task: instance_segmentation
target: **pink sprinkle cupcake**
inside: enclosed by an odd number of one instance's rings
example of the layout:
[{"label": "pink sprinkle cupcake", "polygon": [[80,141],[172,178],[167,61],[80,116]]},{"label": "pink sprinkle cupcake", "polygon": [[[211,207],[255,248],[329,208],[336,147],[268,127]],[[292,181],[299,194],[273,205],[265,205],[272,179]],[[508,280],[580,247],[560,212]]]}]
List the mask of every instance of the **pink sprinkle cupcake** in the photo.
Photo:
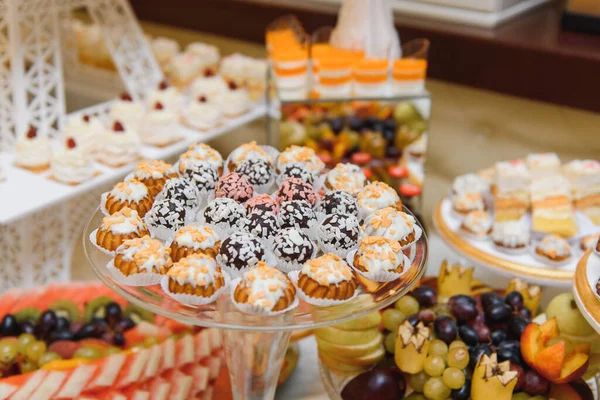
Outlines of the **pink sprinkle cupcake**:
[{"label": "pink sprinkle cupcake", "polygon": [[248,214],[255,210],[269,211],[275,213],[279,212],[278,206],[276,202],[270,195],[266,194],[262,194],[253,197],[245,203],[245,206]]},{"label": "pink sprinkle cupcake", "polygon": [[215,192],[215,198],[223,197],[232,199],[240,203],[244,203],[253,197],[254,191],[253,187],[246,179],[237,173],[233,172],[227,174],[220,178],[216,185]]},{"label": "pink sprinkle cupcake", "polygon": [[286,201],[295,200],[303,200],[309,202],[313,207],[317,201],[317,197],[312,186],[298,178],[291,177],[286,179],[285,179],[279,188],[276,194],[277,203],[281,204]]}]

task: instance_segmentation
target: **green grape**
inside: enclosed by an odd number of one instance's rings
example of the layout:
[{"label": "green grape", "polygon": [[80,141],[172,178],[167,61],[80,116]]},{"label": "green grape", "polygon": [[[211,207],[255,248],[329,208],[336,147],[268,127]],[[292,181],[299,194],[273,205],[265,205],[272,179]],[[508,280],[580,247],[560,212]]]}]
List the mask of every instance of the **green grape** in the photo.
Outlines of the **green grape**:
[{"label": "green grape", "polygon": [[405,315],[401,312],[395,309],[386,309],[382,315],[382,320],[384,328],[389,331],[396,333],[398,326],[406,319]]},{"label": "green grape", "polygon": [[448,366],[462,370],[462,369],[466,368],[469,363],[469,353],[467,349],[468,348],[456,347],[449,351],[447,359],[448,363]]},{"label": "green grape", "polygon": [[0,362],[7,364],[12,364],[16,360],[18,353],[18,349],[17,342],[15,341],[2,340],[0,343]]},{"label": "green grape", "polygon": [[428,399],[435,400],[443,400],[450,396],[451,391],[443,382],[442,377],[431,377],[426,383],[424,387],[424,394]]},{"label": "green grape", "polygon": [[442,376],[444,384],[451,389],[460,389],[464,385],[465,381],[465,375],[461,370],[456,368],[450,367],[444,371]]},{"label": "green grape", "polygon": [[415,392],[414,392],[409,395],[403,398],[406,400],[427,400],[427,399],[423,394]]},{"label": "green grape", "polygon": [[514,393],[512,396],[511,400],[529,400],[531,397],[525,392],[520,392],[518,393]]},{"label": "green grape", "polygon": [[113,346],[109,346],[103,351],[104,356],[108,356],[114,354],[120,353],[123,351],[117,347]]},{"label": "green grape", "polygon": [[395,348],[396,338],[397,336],[395,332],[390,332],[390,333],[386,335],[384,342],[385,347],[388,353],[393,354],[395,353]]},{"label": "green grape", "polygon": [[45,342],[36,340],[36,341],[31,342],[26,349],[25,354],[25,355],[29,360],[37,362],[42,355],[46,352],[47,347]]},{"label": "green grape", "polygon": [[423,391],[424,386],[428,379],[430,378],[425,372],[421,371],[420,373],[408,375],[408,384],[409,384],[411,388],[417,392],[422,393]]},{"label": "green grape", "polygon": [[98,347],[94,347],[90,346],[88,347],[82,347],[76,350],[73,356],[73,358],[81,358],[85,359],[94,360],[99,358],[102,357],[102,352]]},{"label": "green grape", "polygon": [[431,341],[429,347],[428,354],[431,355],[436,355],[440,356],[445,359],[448,353],[448,346],[442,341],[438,339],[434,339],[436,340]]},{"label": "green grape", "polygon": [[40,366],[40,367],[52,361],[63,359],[62,358],[58,353],[54,352],[46,352],[40,357],[38,362]]},{"label": "green grape", "polygon": [[28,359],[25,359],[21,361],[19,366],[20,368],[21,373],[25,373],[33,371],[37,369],[38,369],[37,363]]},{"label": "green grape", "polygon": [[454,340],[456,341],[451,342],[449,346],[449,350],[451,350],[457,347],[467,348],[467,346],[463,341],[459,340]]},{"label": "green grape", "polygon": [[395,305],[395,309],[401,311],[405,316],[409,316],[415,314],[419,312],[420,308],[418,301],[414,297],[407,295],[396,301]]},{"label": "green grape", "polygon": [[442,357],[433,355],[434,356],[429,356],[425,359],[424,364],[424,369],[425,373],[432,377],[437,377],[441,376],[446,368],[445,362]]},{"label": "green grape", "polygon": [[17,346],[20,353],[24,355],[25,351],[30,343],[36,340],[35,336],[31,334],[24,333],[19,336],[17,340]]}]

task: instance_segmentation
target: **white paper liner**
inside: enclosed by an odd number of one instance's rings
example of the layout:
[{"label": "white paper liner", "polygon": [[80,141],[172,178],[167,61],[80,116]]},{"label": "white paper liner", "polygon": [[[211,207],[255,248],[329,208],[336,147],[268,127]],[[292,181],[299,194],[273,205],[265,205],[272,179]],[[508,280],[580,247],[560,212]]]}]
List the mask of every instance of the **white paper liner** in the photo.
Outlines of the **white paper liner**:
[{"label": "white paper liner", "polygon": [[511,248],[503,246],[496,244],[492,239],[492,244],[494,248],[500,252],[511,255],[515,255],[524,254],[530,251],[529,247],[531,246],[528,244],[521,248]]},{"label": "white paper liner", "polygon": [[109,193],[110,192],[106,192],[101,194],[100,205],[100,209],[103,214],[107,216],[111,215],[106,208],[105,203],[106,205],[106,200]]},{"label": "white paper liner", "polygon": [[294,309],[298,306],[299,302],[297,297],[295,297],[291,305],[285,309],[273,312],[267,311],[258,306],[250,304],[237,302],[234,297],[235,291],[238,285],[241,281],[241,278],[236,278],[231,281],[230,299],[233,304],[237,309],[246,314],[262,316],[275,316],[284,314]]},{"label": "white paper liner", "polygon": [[361,271],[353,265],[355,255],[357,250],[353,250],[355,251],[350,252],[345,259],[346,261],[355,272],[368,279],[375,282],[388,282],[393,281],[399,278],[409,269],[412,264],[410,259],[404,254],[402,254],[403,258],[402,265],[403,265],[403,269],[401,273],[386,271],[369,272],[365,272]]},{"label": "white paper liner", "polygon": [[228,222],[212,223],[207,222],[204,216],[204,209],[207,207],[204,207],[197,212],[194,220],[196,224],[206,225],[210,226],[213,230],[219,237],[224,239],[229,236],[233,233],[240,230],[241,226],[238,225],[230,226]]},{"label": "white paper liner", "polygon": [[159,284],[163,276],[159,274],[151,273],[141,273],[128,276],[124,275],[121,271],[114,266],[114,258],[107,263],[107,268],[115,279],[117,281],[122,284],[130,286],[150,286],[154,285]]},{"label": "white paper liner", "polygon": [[360,290],[358,286],[354,292],[353,296],[347,299],[342,300],[326,299],[319,299],[311,297],[304,293],[298,286],[298,281],[299,271],[293,271],[288,273],[288,276],[292,282],[296,286],[297,292],[297,296],[301,299],[310,304],[314,306],[321,307],[325,307],[334,306],[346,303],[356,298],[359,294]]},{"label": "white paper liner", "polygon": [[231,284],[231,280],[229,276],[226,272],[222,272],[224,279],[224,285],[216,291],[213,295],[209,297],[205,297],[188,294],[177,294],[170,291],[168,287],[169,277],[167,276],[163,276],[159,283],[163,291],[170,297],[176,301],[185,304],[195,306],[200,305],[204,305],[209,304],[215,302],[218,298],[224,291],[228,289],[229,285]]},{"label": "white paper liner", "polygon": [[99,250],[105,254],[109,255],[110,256],[114,256],[114,251],[111,251],[104,248],[99,245],[96,240],[97,230],[98,232],[99,228],[97,228],[90,233],[89,238],[90,242]]},{"label": "white paper liner", "polygon": [[530,253],[533,258],[541,263],[548,265],[550,267],[558,267],[563,266],[567,264],[572,260],[573,256],[573,248],[570,254],[565,260],[561,261],[553,261],[546,257],[537,254],[536,249],[538,243],[533,243],[530,247]]},{"label": "white paper liner", "polygon": [[[247,266],[240,269],[235,268],[225,265],[221,255],[219,253],[216,257],[217,264],[228,273],[231,278],[241,278],[244,273],[250,269],[254,268],[256,266]],[[270,248],[265,248],[265,257],[264,262],[271,266],[275,266],[277,262],[275,257],[273,253],[271,252]]]},{"label": "white paper liner", "polygon": [[[299,262],[296,260],[289,261],[283,260],[274,254],[276,261],[276,268],[285,273],[288,273],[302,269],[304,262]],[[314,246],[313,248],[314,250],[311,256],[308,258],[309,260],[315,258],[319,251],[319,245],[313,241]]]},{"label": "white paper liner", "polygon": [[459,229],[460,234],[465,237],[473,240],[482,241],[486,241],[490,238],[491,232],[487,233],[483,235],[479,235],[462,228],[462,225]]},{"label": "white paper liner", "polygon": [[260,145],[259,147],[264,151],[266,152],[269,158],[269,161],[274,168],[275,166],[280,153],[275,147],[268,145]]},{"label": "white paper liner", "polygon": [[252,185],[254,190],[255,194],[268,194],[272,192],[276,178],[276,174],[273,174],[267,183],[260,185]]},{"label": "white paper liner", "polygon": [[415,235],[414,240],[410,243],[401,247],[402,250],[406,249],[412,246],[416,243],[418,242],[421,237],[423,232],[421,228],[417,225],[415,224],[413,227],[413,228]]}]

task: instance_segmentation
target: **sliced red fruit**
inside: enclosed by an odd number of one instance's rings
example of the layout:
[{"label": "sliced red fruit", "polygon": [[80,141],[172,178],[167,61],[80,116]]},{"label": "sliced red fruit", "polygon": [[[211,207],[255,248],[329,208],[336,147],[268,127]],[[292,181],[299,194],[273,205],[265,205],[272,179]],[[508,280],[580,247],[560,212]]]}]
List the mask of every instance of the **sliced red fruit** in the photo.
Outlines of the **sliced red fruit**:
[{"label": "sliced red fruit", "polygon": [[148,349],[150,354],[144,370],[142,374],[142,381],[157,376],[160,372],[162,352],[162,346],[159,344],[157,344],[152,346]]},{"label": "sliced red fruit", "polygon": [[183,368],[182,370],[184,373],[193,377],[193,392],[198,393],[202,392],[206,390],[209,384],[209,375],[210,371],[207,367],[197,364],[192,364]]},{"label": "sliced red fruit", "polygon": [[83,346],[79,342],[69,341],[57,341],[50,344],[47,351],[55,352],[60,355],[62,359],[71,359],[76,351]]},{"label": "sliced red fruit", "polygon": [[35,127],[31,126],[30,125],[29,129],[26,134],[27,138],[32,139],[36,137],[37,135],[37,130]]},{"label": "sliced red fruit", "polygon": [[565,344],[561,341],[538,352],[535,356],[535,367],[538,372],[543,375],[546,379],[553,380],[559,377],[561,372],[561,368],[565,355]]},{"label": "sliced red fruit", "polygon": [[176,355],[177,353],[176,362],[176,366],[180,367],[193,362],[195,359],[195,345],[194,340],[192,335],[184,335],[176,341]]},{"label": "sliced red fruit", "polygon": [[160,371],[166,371],[174,368],[175,364],[176,355],[175,354],[176,350],[175,349],[176,347],[174,338],[168,338],[160,345],[162,349],[161,354]]},{"label": "sliced red fruit", "polygon": [[161,377],[156,377],[150,381],[148,386],[151,394],[151,400],[168,400],[171,387],[171,383],[167,381]]},{"label": "sliced red fruit", "polygon": [[138,381],[143,372],[151,352],[147,349],[140,349],[142,350],[129,352],[125,363],[121,369],[114,385],[117,388],[121,388]]}]

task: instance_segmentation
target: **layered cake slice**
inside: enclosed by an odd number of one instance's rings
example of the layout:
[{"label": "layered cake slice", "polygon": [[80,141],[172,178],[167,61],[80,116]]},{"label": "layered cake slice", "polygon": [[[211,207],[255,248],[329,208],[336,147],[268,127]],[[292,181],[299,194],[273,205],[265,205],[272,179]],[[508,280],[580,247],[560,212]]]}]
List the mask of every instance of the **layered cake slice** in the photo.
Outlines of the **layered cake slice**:
[{"label": "layered cake slice", "polygon": [[589,217],[596,225],[600,224],[600,162],[593,160],[575,160],[563,166],[563,172],[571,184],[574,203],[575,207]]},{"label": "layered cake slice", "polygon": [[520,159],[510,161],[505,161],[496,163],[495,168],[495,180],[494,184],[495,206],[495,219],[500,222],[503,221],[520,219],[527,212],[529,205],[529,196],[530,174],[524,161]]},{"label": "layered cake slice", "polygon": [[533,230],[539,232],[557,234],[564,237],[571,237],[577,235],[577,226],[572,205],[571,188],[570,182],[563,175],[558,175],[533,181],[531,185],[531,195],[532,217]]},{"label": "layered cake slice", "polygon": [[531,177],[532,181],[560,175],[561,163],[557,153],[532,153],[527,156],[526,161]]}]

